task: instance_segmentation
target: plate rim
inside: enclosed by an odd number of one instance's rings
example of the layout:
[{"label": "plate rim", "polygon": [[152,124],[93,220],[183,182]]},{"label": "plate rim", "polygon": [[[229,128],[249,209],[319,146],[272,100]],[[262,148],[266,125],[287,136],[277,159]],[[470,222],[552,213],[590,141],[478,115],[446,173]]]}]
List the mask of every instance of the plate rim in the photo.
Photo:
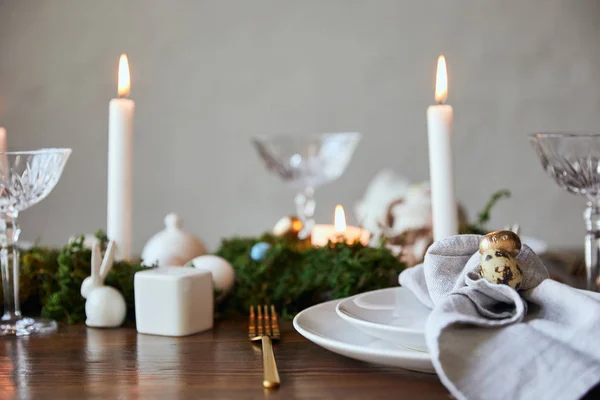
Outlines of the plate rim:
[{"label": "plate rim", "polygon": [[[432,362],[432,358],[431,354],[410,349],[403,349],[399,347],[396,348],[394,344],[390,343],[390,349],[385,351],[381,350],[367,348],[353,344],[350,344],[326,337],[309,329],[300,326],[299,320],[303,317],[303,315],[318,307],[322,307],[330,303],[338,303],[348,298],[342,298],[328,301],[314,305],[302,311],[295,316],[293,320],[293,325],[297,332],[315,344],[319,345],[318,341],[325,343],[332,348],[349,350],[355,353],[360,354],[374,355],[380,357],[390,359],[396,359],[401,357],[407,359],[411,359],[417,361],[428,361]],[[373,337],[374,339],[383,340],[378,338]],[[360,332],[366,335],[366,333]]]},{"label": "plate rim", "polygon": [[425,335],[425,330],[421,330],[413,328],[396,327],[379,323],[363,320],[349,314],[340,309],[343,302],[351,300],[367,294],[383,291],[390,291],[399,289],[410,290],[401,286],[394,287],[374,290],[355,295],[341,300],[336,306],[336,314],[341,318],[352,324],[357,324],[367,328],[372,328],[384,330],[391,333],[420,334]]},{"label": "plate rim", "polygon": [[[540,237],[527,235],[523,235],[519,237],[521,237],[522,243],[527,244],[527,245],[535,243],[540,246],[539,251],[536,251],[532,248],[537,255],[543,255],[547,253],[549,248],[549,246],[546,240],[545,240]],[[529,241],[531,243],[526,243]]]}]

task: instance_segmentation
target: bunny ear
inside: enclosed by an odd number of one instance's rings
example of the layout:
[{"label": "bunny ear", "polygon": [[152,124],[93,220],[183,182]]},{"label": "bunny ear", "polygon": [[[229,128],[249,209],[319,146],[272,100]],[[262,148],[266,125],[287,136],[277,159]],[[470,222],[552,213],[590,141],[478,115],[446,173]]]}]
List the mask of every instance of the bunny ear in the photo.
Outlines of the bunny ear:
[{"label": "bunny ear", "polygon": [[106,252],[100,268],[100,277],[103,283],[113,266],[116,243],[111,240],[108,244]]},{"label": "bunny ear", "polygon": [[91,262],[91,277],[96,277],[100,273],[101,259],[101,253],[100,246],[98,242],[94,242],[92,249]]}]

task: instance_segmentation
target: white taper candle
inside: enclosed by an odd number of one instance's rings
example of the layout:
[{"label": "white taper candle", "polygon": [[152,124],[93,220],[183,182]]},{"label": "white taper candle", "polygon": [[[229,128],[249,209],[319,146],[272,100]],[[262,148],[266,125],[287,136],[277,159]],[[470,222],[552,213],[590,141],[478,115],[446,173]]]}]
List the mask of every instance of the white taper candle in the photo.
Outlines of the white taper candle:
[{"label": "white taper candle", "polygon": [[451,106],[443,104],[447,97],[447,76],[444,56],[440,56],[438,63],[435,100],[440,104],[431,106],[427,110],[428,137],[429,147],[429,160],[433,223],[434,241],[458,234],[458,212],[454,186],[452,140],[453,110]]},{"label": "white taper candle", "polygon": [[129,81],[129,70],[126,56],[122,54],[119,65],[119,98],[111,100],[109,106],[109,131],[108,164],[107,219],[107,237],[116,242],[116,260],[131,259],[132,233],[132,191],[133,125],[135,104],[133,100],[125,98],[129,93],[130,86]]},{"label": "white taper candle", "polygon": [[0,152],[6,152],[7,150],[7,133],[5,128],[4,127],[0,127]]}]

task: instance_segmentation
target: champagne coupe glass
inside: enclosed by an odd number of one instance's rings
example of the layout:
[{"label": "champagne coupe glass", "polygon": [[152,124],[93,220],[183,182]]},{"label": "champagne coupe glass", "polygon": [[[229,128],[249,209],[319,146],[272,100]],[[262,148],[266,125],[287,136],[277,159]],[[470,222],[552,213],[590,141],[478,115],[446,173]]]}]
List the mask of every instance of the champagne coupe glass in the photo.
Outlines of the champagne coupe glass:
[{"label": "champagne coupe glass", "polygon": [[563,189],[574,194],[585,196],[587,200],[587,207],[583,214],[587,231],[585,239],[586,285],[588,290],[599,291],[600,287],[599,275],[600,271],[600,134],[582,133],[535,133],[530,136],[530,141],[534,148],[544,169],[557,183]]},{"label": "champagne coupe glass", "polygon": [[0,321],[0,336],[23,336],[32,334],[53,332],[58,328],[55,321],[39,318],[33,318],[23,317],[20,310],[19,289],[19,258],[18,239],[21,232],[17,222],[19,213],[36,204],[46,197],[53,189],[59,180],[72,149],[42,149],[33,151],[7,152],[0,152],[0,260],[4,308],[4,313]]},{"label": "champagne coupe glass", "polygon": [[278,135],[258,137],[252,140],[255,147],[268,171],[276,175],[286,183],[298,191],[295,200],[297,211],[297,216],[303,221],[303,228],[299,234],[299,238],[307,238],[311,233],[314,226],[314,212],[316,205],[314,198],[314,191],[317,186],[336,180],[342,175],[349,163],[361,136],[358,132],[345,132],[343,133],[329,133],[311,134],[302,136],[286,135]]}]

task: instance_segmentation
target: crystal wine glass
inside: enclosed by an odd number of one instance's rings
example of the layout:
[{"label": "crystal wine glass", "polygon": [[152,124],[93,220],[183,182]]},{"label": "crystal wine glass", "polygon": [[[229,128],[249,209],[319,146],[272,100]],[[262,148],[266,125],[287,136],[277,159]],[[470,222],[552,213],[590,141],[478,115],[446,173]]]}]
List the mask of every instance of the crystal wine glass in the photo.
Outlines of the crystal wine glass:
[{"label": "crystal wine glass", "polygon": [[586,267],[586,284],[588,290],[599,291],[600,287],[600,152],[600,135],[584,133],[537,133],[530,135],[530,140],[545,170],[557,183],[563,189],[574,194],[585,196],[587,200],[587,207],[583,215],[586,225],[585,251]]},{"label": "crystal wine glass", "polygon": [[0,260],[4,306],[4,313],[0,321],[0,336],[20,336],[52,332],[58,328],[55,321],[39,318],[28,318],[21,315],[19,296],[19,255],[18,242],[20,231],[17,221],[19,213],[36,204],[49,195],[59,180],[66,162],[70,155],[72,149],[43,149],[34,151],[10,152],[0,152]]},{"label": "crystal wine glass", "polygon": [[310,235],[314,226],[314,212],[316,204],[314,198],[314,191],[317,186],[336,180],[342,175],[349,163],[356,147],[361,137],[361,133],[353,132],[344,133],[325,133],[300,136],[288,135],[279,135],[258,137],[253,139],[253,143],[268,170],[276,175],[286,183],[298,190],[295,200],[298,217],[303,221],[303,229],[299,234],[299,238],[305,238]]}]

